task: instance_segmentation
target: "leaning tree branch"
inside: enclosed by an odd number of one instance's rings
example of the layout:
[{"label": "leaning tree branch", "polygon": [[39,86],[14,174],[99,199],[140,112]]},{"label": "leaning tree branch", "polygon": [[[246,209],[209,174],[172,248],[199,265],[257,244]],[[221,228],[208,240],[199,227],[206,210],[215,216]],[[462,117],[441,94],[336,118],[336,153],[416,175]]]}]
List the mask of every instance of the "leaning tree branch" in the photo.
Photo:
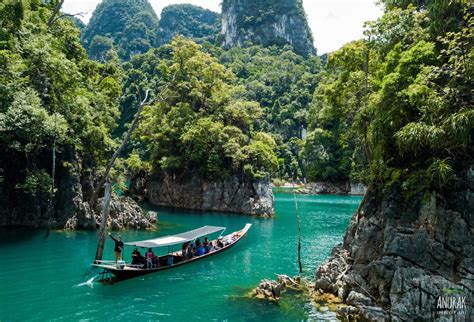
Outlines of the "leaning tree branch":
[{"label": "leaning tree branch", "polygon": [[61,13],[53,22],[53,23],[59,19],[65,17],[74,17],[78,16],[83,17],[89,13],[90,12],[80,12],[78,13],[71,14],[67,13]]},{"label": "leaning tree branch", "polygon": [[[128,143],[133,132],[137,126],[143,107],[154,103],[163,101],[164,100],[163,96],[158,96],[156,99],[148,101],[148,98],[150,90],[146,90],[145,97],[140,103],[138,109],[122,143],[118,149],[115,152],[109,162],[104,173],[100,178],[89,201],[89,207],[93,212],[101,189],[108,177],[110,171],[119,155],[121,154]],[[162,92],[171,84],[172,80],[159,91]]]},{"label": "leaning tree branch", "polygon": [[149,90],[146,90],[145,98],[141,101],[132,123],[128,130],[124,139],[119,147],[115,152],[109,162],[107,166],[105,171],[101,177],[93,193],[89,202],[90,209],[93,211],[98,198],[99,192],[107,179],[110,171],[119,155],[120,155],[126,146],[134,130],[138,124],[138,121],[140,117],[143,107],[151,104],[153,101],[148,102]]},{"label": "leaning tree branch", "polygon": [[48,24],[48,28],[50,28],[54,22],[55,22],[57,18],[56,18],[59,13],[62,6],[64,2],[64,0],[60,0],[54,9],[53,12],[48,20],[47,26]]}]

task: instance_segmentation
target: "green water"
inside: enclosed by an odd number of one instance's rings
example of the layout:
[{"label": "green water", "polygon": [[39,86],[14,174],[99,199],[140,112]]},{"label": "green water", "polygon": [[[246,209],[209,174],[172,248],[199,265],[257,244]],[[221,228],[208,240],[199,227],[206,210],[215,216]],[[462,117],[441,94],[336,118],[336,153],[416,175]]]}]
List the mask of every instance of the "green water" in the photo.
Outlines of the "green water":
[{"label": "green water", "polygon": [[[263,278],[275,278],[275,273],[297,274],[296,252],[297,232],[292,194],[276,194],[276,204],[277,216],[273,219],[261,219],[242,216],[204,213],[174,212],[167,210],[159,210],[159,232],[122,232],[123,240],[135,240],[176,233],[206,225],[218,225],[227,226],[229,231],[240,229],[247,221],[253,224],[246,238],[233,248],[216,256],[178,268],[110,285],[103,285],[97,282],[97,271],[90,269],[90,262],[94,257],[97,240],[96,232],[78,232],[72,233],[54,232],[45,240],[43,232],[9,228],[0,231],[0,321],[33,320],[118,320],[207,321],[211,320],[246,321],[290,321],[332,317],[316,311],[308,301],[295,295],[283,297],[279,305],[247,299],[244,295]],[[316,266],[328,257],[333,246],[341,241],[349,220],[362,198],[356,197],[334,196],[297,196],[302,224],[302,255],[305,274],[312,275]],[[106,260],[113,257],[113,243],[109,238],[105,248]],[[124,258],[129,258],[130,251],[126,250]]]}]

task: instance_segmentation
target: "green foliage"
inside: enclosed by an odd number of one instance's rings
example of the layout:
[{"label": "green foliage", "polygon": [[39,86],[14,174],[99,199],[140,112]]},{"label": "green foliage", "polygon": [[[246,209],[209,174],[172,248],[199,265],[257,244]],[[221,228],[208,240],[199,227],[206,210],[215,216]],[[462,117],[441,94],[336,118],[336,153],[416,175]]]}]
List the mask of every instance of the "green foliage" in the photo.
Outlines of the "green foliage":
[{"label": "green foliage", "polygon": [[303,177],[303,167],[300,155],[302,145],[298,143],[304,135],[307,124],[307,115],[312,99],[312,94],[319,79],[317,74],[321,68],[320,60],[316,57],[306,59],[294,53],[289,47],[279,48],[274,47],[268,48],[263,48],[258,45],[245,48],[233,48],[220,54],[220,61],[234,72],[236,76],[234,83],[244,88],[241,94],[245,99],[259,102],[263,109],[263,119],[258,124],[258,128],[266,132],[270,132],[275,136],[278,146],[277,153],[282,162],[278,175],[282,177],[299,178]]},{"label": "green foliage", "polygon": [[[408,1],[399,7],[392,1],[388,6],[388,12],[368,29],[368,34],[373,35],[375,54],[382,63],[376,74],[376,82],[381,86],[371,93],[368,103],[357,116],[365,122],[356,122],[357,129],[367,140],[366,150],[371,152],[369,160],[369,171],[383,163],[389,168],[402,170],[400,180],[417,184],[415,177],[426,176],[428,187],[439,189],[446,187],[462,167],[471,143],[471,135],[474,127],[471,88],[473,56],[472,51],[472,32],[473,18],[468,13],[468,5],[455,2],[428,1],[419,6]],[[372,178],[372,183],[384,184],[388,181],[384,177]],[[444,19],[449,15],[442,28],[440,19]],[[393,28],[385,28],[389,24]]]},{"label": "green foliage", "polygon": [[[308,119],[309,125],[309,131],[303,152],[305,160],[307,178],[311,180],[336,181],[344,182],[359,176],[359,172],[363,169],[364,158],[356,147],[361,144],[361,139],[353,130],[352,126],[356,115],[364,103],[364,97],[367,91],[376,86],[371,77],[367,79],[367,88],[365,82],[365,68],[368,49],[363,41],[354,41],[329,55],[325,71],[321,73],[321,80],[314,94]],[[371,71],[376,68],[377,62],[373,61],[369,67]]]},{"label": "green foliage", "polygon": [[183,175],[197,174],[205,178],[220,179],[235,174],[245,174],[252,178],[260,178],[274,170],[277,165],[273,150],[275,147],[273,139],[263,134],[254,132],[255,125],[261,112],[258,103],[239,99],[238,94],[242,91],[231,82],[235,76],[215,59],[201,50],[201,46],[182,37],[176,37],[165,51],[169,53],[169,57],[161,59],[149,56],[152,65],[158,59],[157,71],[167,84],[166,90],[159,94],[160,100],[155,104],[144,108],[142,121],[137,132],[136,138],[143,143],[155,171],[162,171]]},{"label": "green foliage", "polygon": [[36,170],[36,171],[29,173],[26,177],[25,181],[16,185],[16,188],[21,190],[25,193],[33,197],[38,197],[46,201],[47,201],[51,194],[51,188],[52,180],[48,173],[44,170]]},{"label": "green foliage", "polygon": [[472,102],[473,36],[473,19],[466,3],[450,1],[397,1],[383,1],[387,7],[383,17],[367,24],[368,41],[355,41],[329,55],[326,71],[321,74],[322,79],[315,93],[309,118],[310,128],[304,151],[309,179],[337,180],[351,178],[362,179],[377,188],[397,183],[406,191],[418,191],[431,188],[442,189],[455,180],[472,148],[471,137],[474,126]]},{"label": "green foliage", "polygon": [[150,169],[150,164],[147,162],[142,160],[142,158],[138,150],[133,150],[126,161],[126,165],[129,173],[133,176],[138,174],[141,172],[148,172],[152,169]]},{"label": "green foliage", "polygon": [[159,23],[159,40],[162,45],[170,42],[175,35],[182,35],[196,42],[202,42],[207,41],[214,43],[216,39],[217,35],[220,31],[220,15],[212,11],[196,6],[189,4],[177,4],[173,5],[169,5],[162,10]]},{"label": "green foliage", "polygon": [[[127,60],[135,54],[144,53],[150,49],[158,45],[157,30],[158,32],[158,18],[150,4],[147,0],[104,0],[97,6],[89,23],[84,30],[82,37],[82,42],[92,59],[105,58],[112,47],[118,53],[119,57]],[[105,36],[109,40],[104,40]],[[112,42],[113,46],[109,46]]]},{"label": "green foliage", "polygon": [[442,187],[449,183],[455,176],[454,171],[448,159],[441,160],[439,159],[434,159],[431,163],[428,169],[430,176],[431,181],[437,185],[437,187]]},{"label": "green foliage", "polygon": [[10,186],[21,188],[32,195],[49,185],[46,178],[51,170],[51,151],[54,141],[56,145],[57,164],[66,164],[72,155],[85,157],[84,163],[94,164],[99,167],[104,163],[115,143],[111,136],[118,113],[117,105],[120,94],[121,70],[115,64],[102,65],[88,60],[86,54],[79,41],[79,31],[69,18],[60,18],[48,27],[47,22],[52,13],[52,5],[37,1],[8,1],[0,3],[0,23],[1,29],[0,64],[0,163],[7,173],[7,181]]}]

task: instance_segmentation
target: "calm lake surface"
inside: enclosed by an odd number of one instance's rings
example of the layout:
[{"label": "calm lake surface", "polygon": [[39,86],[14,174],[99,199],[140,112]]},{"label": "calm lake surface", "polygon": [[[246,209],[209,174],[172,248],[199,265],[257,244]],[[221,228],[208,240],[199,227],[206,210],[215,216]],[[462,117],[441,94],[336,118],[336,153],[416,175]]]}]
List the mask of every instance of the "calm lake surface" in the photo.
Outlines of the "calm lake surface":
[{"label": "calm lake surface", "polygon": [[[174,234],[206,225],[226,226],[228,232],[240,229],[249,221],[253,225],[247,236],[234,247],[223,253],[182,267],[109,285],[98,284],[98,271],[89,268],[94,257],[97,243],[97,232],[53,232],[46,240],[44,231],[34,231],[19,229],[0,230],[0,321],[35,320],[69,321],[74,320],[109,320],[216,321],[292,321],[335,317],[330,314],[318,313],[308,301],[295,295],[284,296],[278,305],[249,299],[244,296],[264,278],[276,278],[275,273],[296,274],[298,270],[296,255],[297,241],[297,228],[294,209],[293,195],[276,193],[276,206],[277,216],[271,220],[235,215],[224,215],[212,213],[197,213],[159,209],[159,223],[157,232],[141,232],[129,231],[120,233],[125,241],[153,238],[158,235]],[[342,241],[343,234],[353,213],[361,201],[361,197],[345,196],[315,196],[297,195],[302,225],[302,257],[305,274],[312,276],[316,267],[328,257],[333,246]],[[113,259],[113,241],[109,238],[106,244],[104,259]],[[126,248],[124,258],[129,261],[131,250]]]}]

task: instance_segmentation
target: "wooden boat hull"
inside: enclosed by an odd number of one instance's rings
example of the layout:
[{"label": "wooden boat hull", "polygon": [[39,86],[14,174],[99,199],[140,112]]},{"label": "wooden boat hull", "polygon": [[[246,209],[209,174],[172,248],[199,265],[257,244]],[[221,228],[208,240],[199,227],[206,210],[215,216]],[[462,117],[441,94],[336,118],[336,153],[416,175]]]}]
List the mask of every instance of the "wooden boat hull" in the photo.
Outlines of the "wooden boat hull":
[{"label": "wooden boat hull", "polygon": [[238,237],[231,243],[221,248],[200,256],[194,256],[193,258],[178,262],[172,265],[163,266],[159,266],[155,268],[145,269],[128,267],[120,268],[113,264],[106,265],[102,264],[92,264],[92,266],[103,269],[111,273],[119,280],[124,280],[157,272],[178,267],[187,264],[218,254],[232,247],[240,241],[244,237],[251,226],[251,224],[246,224],[246,226],[241,230],[228,235],[238,234]]}]

